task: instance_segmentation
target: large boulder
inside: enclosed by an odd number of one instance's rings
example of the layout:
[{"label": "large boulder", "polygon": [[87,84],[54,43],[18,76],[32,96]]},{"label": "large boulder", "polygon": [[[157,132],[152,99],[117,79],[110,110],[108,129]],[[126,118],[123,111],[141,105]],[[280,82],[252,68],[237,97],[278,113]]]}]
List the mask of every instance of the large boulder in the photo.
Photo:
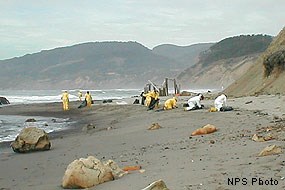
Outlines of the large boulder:
[{"label": "large boulder", "polygon": [[10,104],[10,102],[4,97],[0,97],[0,105],[6,104]]},{"label": "large boulder", "polygon": [[28,152],[37,151],[49,150],[51,148],[51,144],[49,140],[49,138],[46,132],[43,130],[36,127],[27,127],[26,129],[25,127],[11,144],[11,146],[14,152],[20,153],[24,153]]},{"label": "large boulder", "polygon": [[68,166],[63,177],[62,182],[62,187],[66,189],[79,188],[89,188],[108,181],[114,180],[114,179],[122,177],[125,173],[124,171],[120,169],[116,163],[114,161],[110,160],[104,163],[92,156],[87,157],[89,158],[82,158],[75,160],[71,163]]}]

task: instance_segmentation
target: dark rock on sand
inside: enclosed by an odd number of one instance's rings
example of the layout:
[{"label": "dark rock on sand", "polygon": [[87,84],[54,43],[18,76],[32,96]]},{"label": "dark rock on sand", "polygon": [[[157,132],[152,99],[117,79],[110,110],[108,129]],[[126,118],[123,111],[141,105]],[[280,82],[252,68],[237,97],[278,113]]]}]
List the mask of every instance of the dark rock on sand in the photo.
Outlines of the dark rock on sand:
[{"label": "dark rock on sand", "polygon": [[103,103],[112,103],[113,102],[112,99],[106,99],[108,100],[103,100]]},{"label": "dark rock on sand", "polygon": [[6,104],[10,104],[10,102],[8,101],[9,100],[4,97],[0,97],[0,105]]},{"label": "dark rock on sand", "polygon": [[35,122],[37,121],[33,118],[29,118],[24,122]]}]

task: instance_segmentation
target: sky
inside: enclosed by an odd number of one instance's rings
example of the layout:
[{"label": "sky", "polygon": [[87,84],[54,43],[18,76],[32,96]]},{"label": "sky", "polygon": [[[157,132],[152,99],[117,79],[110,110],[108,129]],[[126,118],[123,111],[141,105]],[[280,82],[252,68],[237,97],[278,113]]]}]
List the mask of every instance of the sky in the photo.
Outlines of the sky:
[{"label": "sky", "polygon": [[0,0],[0,60],[2,60],[39,52],[42,50],[46,50],[88,42],[119,41],[135,41],[145,46],[150,49],[162,44],[172,44],[180,46],[186,46],[199,43],[216,42],[226,38],[240,35],[257,34],[265,34],[275,36],[280,32],[285,25],[285,0]]}]

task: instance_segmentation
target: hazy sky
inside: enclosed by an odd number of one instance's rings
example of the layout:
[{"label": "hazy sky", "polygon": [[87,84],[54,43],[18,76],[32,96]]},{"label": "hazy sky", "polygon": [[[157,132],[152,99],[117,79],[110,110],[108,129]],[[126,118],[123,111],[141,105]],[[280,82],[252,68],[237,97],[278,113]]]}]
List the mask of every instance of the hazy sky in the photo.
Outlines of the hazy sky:
[{"label": "hazy sky", "polygon": [[44,50],[87,42],[94,41],[136,41],[151,49],[156,46],[162,44],[172,44],[184,46],[202,42],[217,42],[227,37],[235,36],[243,34],[265,34],[276,36],[285,25],[285,0],[0,0],[0,60],[24,55],[28,53],[34,53]]}]

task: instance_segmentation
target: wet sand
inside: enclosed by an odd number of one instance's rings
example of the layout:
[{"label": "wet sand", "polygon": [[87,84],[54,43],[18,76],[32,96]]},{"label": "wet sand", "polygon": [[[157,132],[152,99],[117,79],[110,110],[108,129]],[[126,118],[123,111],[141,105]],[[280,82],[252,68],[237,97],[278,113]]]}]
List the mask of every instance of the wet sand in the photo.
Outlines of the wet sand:
[{"label": "wet sand", "polygon": [[[113,159],[122,167],[130,165],[140,165],[146,171],[142,173],[135,171],[119,179],[99,185],[89,189],[104,190],[141,190],[154,180],[163,179],[169,189],[185,190],[208,189],[218,190],[233,189],[285,189],[284,153],[277,155],[262,157],[257,156],[260,151],[268,145],[275,144],[281,146],[284,151],[285,129],[285,121],[281,120],[285,117],[285,96],[260,96],[229,99],[227,104],[233,107],[235,111],[223,112],[208,112],[207,108],[213,104],[213,100],[206,100],[202,101],[206,108],[201,110],[189,111],[183,111],[182,104],[186,102],[189,97],[179,97],[179,108],[167,111],[148,111],[145,106],[131,104],[133,99],[126,100],[127,105],[107,104],[97,103],[90,108],[76,109],[80,102],[71,102],[71,110],[65,112],[61,110],[61,103],[37,104],[8,106],[0,108],[0,115],[24,115],[28,117],[33,116],[45,116],[63,118],[69,118],[77,123],[68,130],[57,133],[50,134],[52,146],[51,150],[47,151],[22,154],[14,153],[7,143],[1,144],[0,155],[0,189],[20,190],[52,190],[61,189],[61,181],[67,166],[75,159],[92,155],[101,160]],[[281,127],[277,130],[272,130],[277,139],[264,142],[255,142],[251,139],[253,135],[258,132],[265,134],[263,129],[277,125]],[[194,130],[207,124],[213,124],[219,129],[216,133],[200,136],[190,136]],[[277,181],[277,185],[261,185],[256,182],[252,184],[253,179],[264,181]],[[157,130],[146,130],[155,122],[163,127]],[[91,123],[95,125],[96,129],[88,130],[81,130]],[[242,180],[235,185],[228,180]]]}]

